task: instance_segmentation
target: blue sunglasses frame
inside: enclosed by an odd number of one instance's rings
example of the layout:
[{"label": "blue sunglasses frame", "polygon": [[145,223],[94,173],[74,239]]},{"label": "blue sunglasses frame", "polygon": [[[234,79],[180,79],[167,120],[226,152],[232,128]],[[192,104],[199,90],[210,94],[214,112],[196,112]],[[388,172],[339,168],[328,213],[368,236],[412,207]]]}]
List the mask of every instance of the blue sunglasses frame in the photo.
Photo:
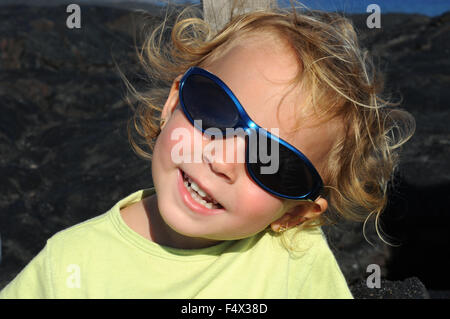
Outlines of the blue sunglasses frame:
[{"label": "blue sunglasses frame", "polygon": [[246,112],[237,98],[228,86],[218,77],[206,70],[195,66],[189,68],[180,80],[179,91],[179,100],[184,113],[190,122],[203,133],[208,134],[204,128],[196,126],[194,120],[190,115],[185,105],[182,92],[186,81],[191,75],[200,75],[208,78],[213,81],[222,88],[227,95],[233,102],[238,112],[239,119],[233,129],[242,128],[248,135],[253,134],[262,134],[265,136],[287,148],[301,158],[306,165],[313,178],[313,188],[309,193],[297,196],[291,196],[277,192],[269,188],[260,181],[254,174],[253,170],[248,167],[249,163],[248,158],[249,147],[247,143],[246,148],[246,170],[254,181],[262,188],[268,192],[278,197],[295,200],[302,200],[313,201],[319,196],[323,186],[323,181],[313,165],[305,155],[289,143],[265,130],[253,121]]}]

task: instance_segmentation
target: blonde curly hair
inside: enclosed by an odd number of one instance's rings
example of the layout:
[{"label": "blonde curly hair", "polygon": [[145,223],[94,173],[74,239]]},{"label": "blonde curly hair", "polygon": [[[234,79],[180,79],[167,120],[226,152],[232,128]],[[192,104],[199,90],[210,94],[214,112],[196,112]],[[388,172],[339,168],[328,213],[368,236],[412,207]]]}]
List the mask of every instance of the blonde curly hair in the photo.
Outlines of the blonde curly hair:
[{"label": "blonde curly hair", "polygon": [[[145,92],[139,92],[124,78],[129,93],[128,100],[131,105],[138,103],[128,127],[130,143],[137,154],[151,160],[152,149],[160,131],[160,112],[173,80],[192,66],[198,66],[215,59],[234,41],[248,35],[264,31],[274,35],[285,41],[296,55],[302,67],[292,83],[305,88],[308,93],[307,103],[314,109],[315,116],[323,122],[338,118],[342,121],[345,134],[334,141],[322,173],[325,186],[323,193],[329,204],[328,211],[316,220],[308,221],[300,225],[299,229],[332,223],[341,218],[365,222],[375,214],[375,224],[378,235],[384,241],[379,231],[379,217],[387,205],[388,187],[399,160],[399,147],[413,135],[415,128],[414,118],[407,112],[395,106],[399,106],[382,97],[383,79],[369,58],[368,52],[360,47],[356,32],[350,20],[336,13],[328,13],[303,9],[302,11],[274,8],[232,16],[230,22],[221,30],[214,35],[211,28],[201,17],[201,11],[196,7],[190,6],[179,13],[172,27],[167,25],[169,20],[167,15],[161,24],[150,32],[137,52],[139,60],[149,78],[158,80],[160,84]],[[133,127],[144,140],[141,144],[148,145],[150,152],[145,151],[135,140],[132,133]],[[170,29],[170,41],[167,40]]]}]

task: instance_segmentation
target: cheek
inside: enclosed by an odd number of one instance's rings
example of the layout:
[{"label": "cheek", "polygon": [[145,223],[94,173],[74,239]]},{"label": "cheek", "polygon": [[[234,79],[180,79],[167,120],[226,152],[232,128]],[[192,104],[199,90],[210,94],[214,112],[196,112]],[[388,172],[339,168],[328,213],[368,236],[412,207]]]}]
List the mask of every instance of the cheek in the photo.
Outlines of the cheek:
[{"label": "cheek", "polygon": [[188,121],[176,111],[166,125],[158,137],[155,145],[154,154],[154,160],[162,160],[167,166],[171,166],[185,162],[190,162],[190,160],[194,138],[194,129]]},{"label": "cheek", "polygon": [[244,195],[240,197],[239,204],[240,207],[236,207],[244,214],[251,219],[255,219],[257,224],[266,226],[280,217],[283,213],[284,208],[283,201],[269,194],[262,189],[254,182],[248,178],[247,179]]}]

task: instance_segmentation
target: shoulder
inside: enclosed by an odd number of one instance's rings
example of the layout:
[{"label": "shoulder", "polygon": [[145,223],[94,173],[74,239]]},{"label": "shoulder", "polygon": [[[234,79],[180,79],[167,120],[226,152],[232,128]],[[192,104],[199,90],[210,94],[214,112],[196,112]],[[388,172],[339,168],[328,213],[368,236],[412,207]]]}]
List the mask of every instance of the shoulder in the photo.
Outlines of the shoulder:
[{"label": "shoulder", "polygon": [[349,288],[332,251],[329,246],[325,235],[320,227],[316,227],[307,229],[294,230],[286,234],[285,243],[289,258],[288,267],[288,294],[289,298],[311,299],[336,298],[352,298]]},{"label": "shoulder", "polygon": [[77,246],[81,245],[85,243],[95,243],[91,241],[97,238],[95,237],[102,237],[108,233],[103,231],[110,227],[110,220],[109,216],[110,212],[109,211],[96,217],[92,218],[80,223],[60,231],[55,234],[47,240],[47,245],[53,248],[60,246]]},{"label": "shoulder", "polygon": [[88,266],[92,265],[92,261],[100,262],[110,260],[111,256],[119,251],[128,247],[128,243],[123,225],[123,221],[121,219],[120,210],[133,204],[141,200],[146,194],[146,190],[141,190],[127,196],[114,204],[107,212],[58,232],[51,237],[47,242],[46,248],[47,252],[47,257],[54,271],[64,272],[68,265],[74,264]]},{"label": "shoulder", "polygon": [[153,189],[143,189],[135,192],[123,198],[114,204],[107,212],[67,228],[54,234],[47,242],[53,246],[62,245],[66,245],[69,243],[74,246],[87,243],[91,246],[100,240],[110,237],[112,233],[116,233],[118,227],[117,225],[120,218],[121,211],[132,206],[142,200],[146,196],[152,193]]},{"label": "shoulder", "polygon": [[149,190],[140,190],[124,198],[118,202],[107,212],[58,232],[49,239],[43,249],[33,259],[0,294],[0,298],[40,298],[68,296],[81,296],[83,291],[79,289],[68,289],[79,286],[72,283],[72,279],[79,277],[81,270],[83,275],[81,276],[83,283],[94,282],[106,274],[105,270],[110,266],[112,257],[129,250],[129,245],[120,231],[119,223],[120,209],[128,206],[140,200],[147,195]]},{"label": "shoulder", "polygon": [[319,231],[314,234],[315,242],[313,247],[311,247],[310,253],[311,255],[308,269],[303,269],[306,273],[301,291],[302,298],[335,298],[340,299],[353,297],[348,287],[347,282],[333,253],[329,246],[325,235],[320,228]]},{"label": "shoulder", "polygon": [[54,298],[59,295],[59,290],[55,288],[57,282],[57,286],[64,286],[68,272],[75,270],[74,265],[80,264],[80,258],[84,259],[83,254],[89,253],[88,251],[92,248],[93,236],[97,231],[96,229],[106,222],[106,215],[102,215],[59,232],[47,240],[45,247],[32,259],[0,293],[0,298]]}]

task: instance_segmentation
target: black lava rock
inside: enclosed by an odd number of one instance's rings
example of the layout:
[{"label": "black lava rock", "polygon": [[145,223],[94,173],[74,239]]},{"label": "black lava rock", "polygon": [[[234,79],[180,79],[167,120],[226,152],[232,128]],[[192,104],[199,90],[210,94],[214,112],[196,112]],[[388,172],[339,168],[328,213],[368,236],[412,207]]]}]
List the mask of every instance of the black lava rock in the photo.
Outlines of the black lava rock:
[{"label": "black lava rock", "polygon": [[427,290],[421,281],[418,278],[413,277],[405,279],[404,281],[395,281],[381,280],[380,288],[369,288],[364,280],[350,287],[354,297],[358,299],[429,299],[430,296]]}]

